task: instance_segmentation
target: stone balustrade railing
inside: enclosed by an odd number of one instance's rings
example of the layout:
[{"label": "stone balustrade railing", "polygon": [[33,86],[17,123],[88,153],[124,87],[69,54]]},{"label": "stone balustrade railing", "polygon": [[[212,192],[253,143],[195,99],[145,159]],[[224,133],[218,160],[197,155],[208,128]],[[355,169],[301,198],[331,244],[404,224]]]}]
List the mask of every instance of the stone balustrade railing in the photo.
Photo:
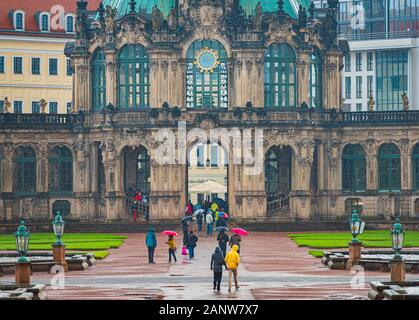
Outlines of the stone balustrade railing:
[{"label": "stone balustrade railing", "polygon": [[419,124],[419,111],[390,111],[368,112],[339,112],[333,109],[317,111],[312,110],[282,111],[259,108],[237,108],[231,111],[211,110],[194,110],[182,111],[178,109],[174,113],[173,108],[162,108],[158,109],[145,109],[135,112],[129,112],[121,111],[109,113],[71,114],[20,114],[6,113],[0,114],[0,128],[7,129],[38,129],[45,130],[68,129],[92,129],[100,127],[116,128],[121,127],[131,127],[152,128],[177,126],[178,121],[184,121],[191,127],[198,126],[204,121],[208,121],[222,127],[244,127],[248,126],[273,127],[277,125],[334,127],[374,125],[407,125]]}]

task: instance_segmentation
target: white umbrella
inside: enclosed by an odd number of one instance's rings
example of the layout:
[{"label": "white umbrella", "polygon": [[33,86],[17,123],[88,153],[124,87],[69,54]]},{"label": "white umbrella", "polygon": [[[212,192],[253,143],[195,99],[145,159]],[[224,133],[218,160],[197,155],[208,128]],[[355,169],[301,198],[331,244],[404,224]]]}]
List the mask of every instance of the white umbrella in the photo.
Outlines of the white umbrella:
[{"label": "white umbrella", "polygon": [[227,192],[227,187],[213,181],[208,181],[194,186],[190,188],[189,192],[192,193],[203,193],[205,194],[218,193],[222,194]]},{"label": "white umbrella", "polygon": [[202,214],[206,211],[203,209],[199,209],[195,211],[194,214],[196,216],[200,214]]}]

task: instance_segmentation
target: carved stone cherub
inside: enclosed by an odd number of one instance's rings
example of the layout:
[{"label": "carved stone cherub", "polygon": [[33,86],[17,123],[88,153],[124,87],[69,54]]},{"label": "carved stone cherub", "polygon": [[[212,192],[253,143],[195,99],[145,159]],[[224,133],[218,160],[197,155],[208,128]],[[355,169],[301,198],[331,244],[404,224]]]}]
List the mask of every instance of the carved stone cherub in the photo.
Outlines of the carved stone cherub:
[{"label": "carved stone cherub", "polygon": [[373,111],[374,111],[375,102],[372,96],[370,96],[367,103],[368,107],[368,111],[372,112]]},{"label": "carved stone cherub", "polygon": [[402,97],[403,109],[404,111],[408,111],[409,109],[409,100],[406,93],[405,92],[400,96]]},{"label": "carved stone cherub", "polygon": [[39,102],[40,109],[40,113],[46,113],[47,100],[46,102],[46,100],[42,98]]},{"label": "carved stone cherub", "polygon": [[4,113],[10,113],[11,111],[11,104],[9,100],[8,101],[8,97],[5,97],[4,102]]},{"label": "carved stone cherub", "polygon": [[113,33],[115,28],[115,18],[117,13],[117,9],[110,6],[108,6],[106,7],[105,16],[105,29],[106,33]]},{"label": "carved stone cherub", "polygon": [[262,27],[262,7],[260,2],[258,2],[255,9],[255,15],[253,18],[253,27],[254,31],[259,32],[261,31]]}]

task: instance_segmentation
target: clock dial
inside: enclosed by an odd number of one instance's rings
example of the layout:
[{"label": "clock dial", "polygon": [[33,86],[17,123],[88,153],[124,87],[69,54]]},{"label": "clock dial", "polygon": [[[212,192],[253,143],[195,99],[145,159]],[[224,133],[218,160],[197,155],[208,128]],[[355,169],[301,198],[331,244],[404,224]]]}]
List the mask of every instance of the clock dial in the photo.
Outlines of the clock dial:
[{"label": "clock dial", "polygon": [[207,48],[203,48],[197,54],[195,63],[199,69],[203,72],[213,72],[216,67],[217,67],[219,63],[218,58],[218,52]]}]

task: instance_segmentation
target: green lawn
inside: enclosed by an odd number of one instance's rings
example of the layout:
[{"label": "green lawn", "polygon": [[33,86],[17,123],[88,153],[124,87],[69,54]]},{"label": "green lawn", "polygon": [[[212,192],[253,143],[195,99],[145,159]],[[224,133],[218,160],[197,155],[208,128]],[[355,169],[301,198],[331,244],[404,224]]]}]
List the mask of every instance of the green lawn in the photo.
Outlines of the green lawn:
[{"label": "green lawn", "polygon": [[[96,258],[101,259],[105,258],[109,253],[107,250],[114,248],[119,248],[124,242],[127,237],[118,235],[95,233],[86,233],[80,234],[76,233],[72,234],[68,233],[63,236],[62,240],[66,245],[66,250],[76,251],[80,253],[85,252],[94,252]],[[34,233],[30,235],[29,250],[52,250],[51,244],[56,240],[52,233]],[[0,250],[13,251],[15,250],[15,240],[13,235],[0,235]]]},{"label": "green lawn", "polygon": [[[313,233],[287,234],[299,247],[308,247],[312,249],[348,248],[347,247],[352,238],[351,234],[348,232],[331,232],[327,233]],[[359,240],[363,242],[363,247],[378,248],[391,248],[391,238],[389,230],[370,230],[359,236]],[[419,231],[406,231],[404,247],[419,247]]]}]

